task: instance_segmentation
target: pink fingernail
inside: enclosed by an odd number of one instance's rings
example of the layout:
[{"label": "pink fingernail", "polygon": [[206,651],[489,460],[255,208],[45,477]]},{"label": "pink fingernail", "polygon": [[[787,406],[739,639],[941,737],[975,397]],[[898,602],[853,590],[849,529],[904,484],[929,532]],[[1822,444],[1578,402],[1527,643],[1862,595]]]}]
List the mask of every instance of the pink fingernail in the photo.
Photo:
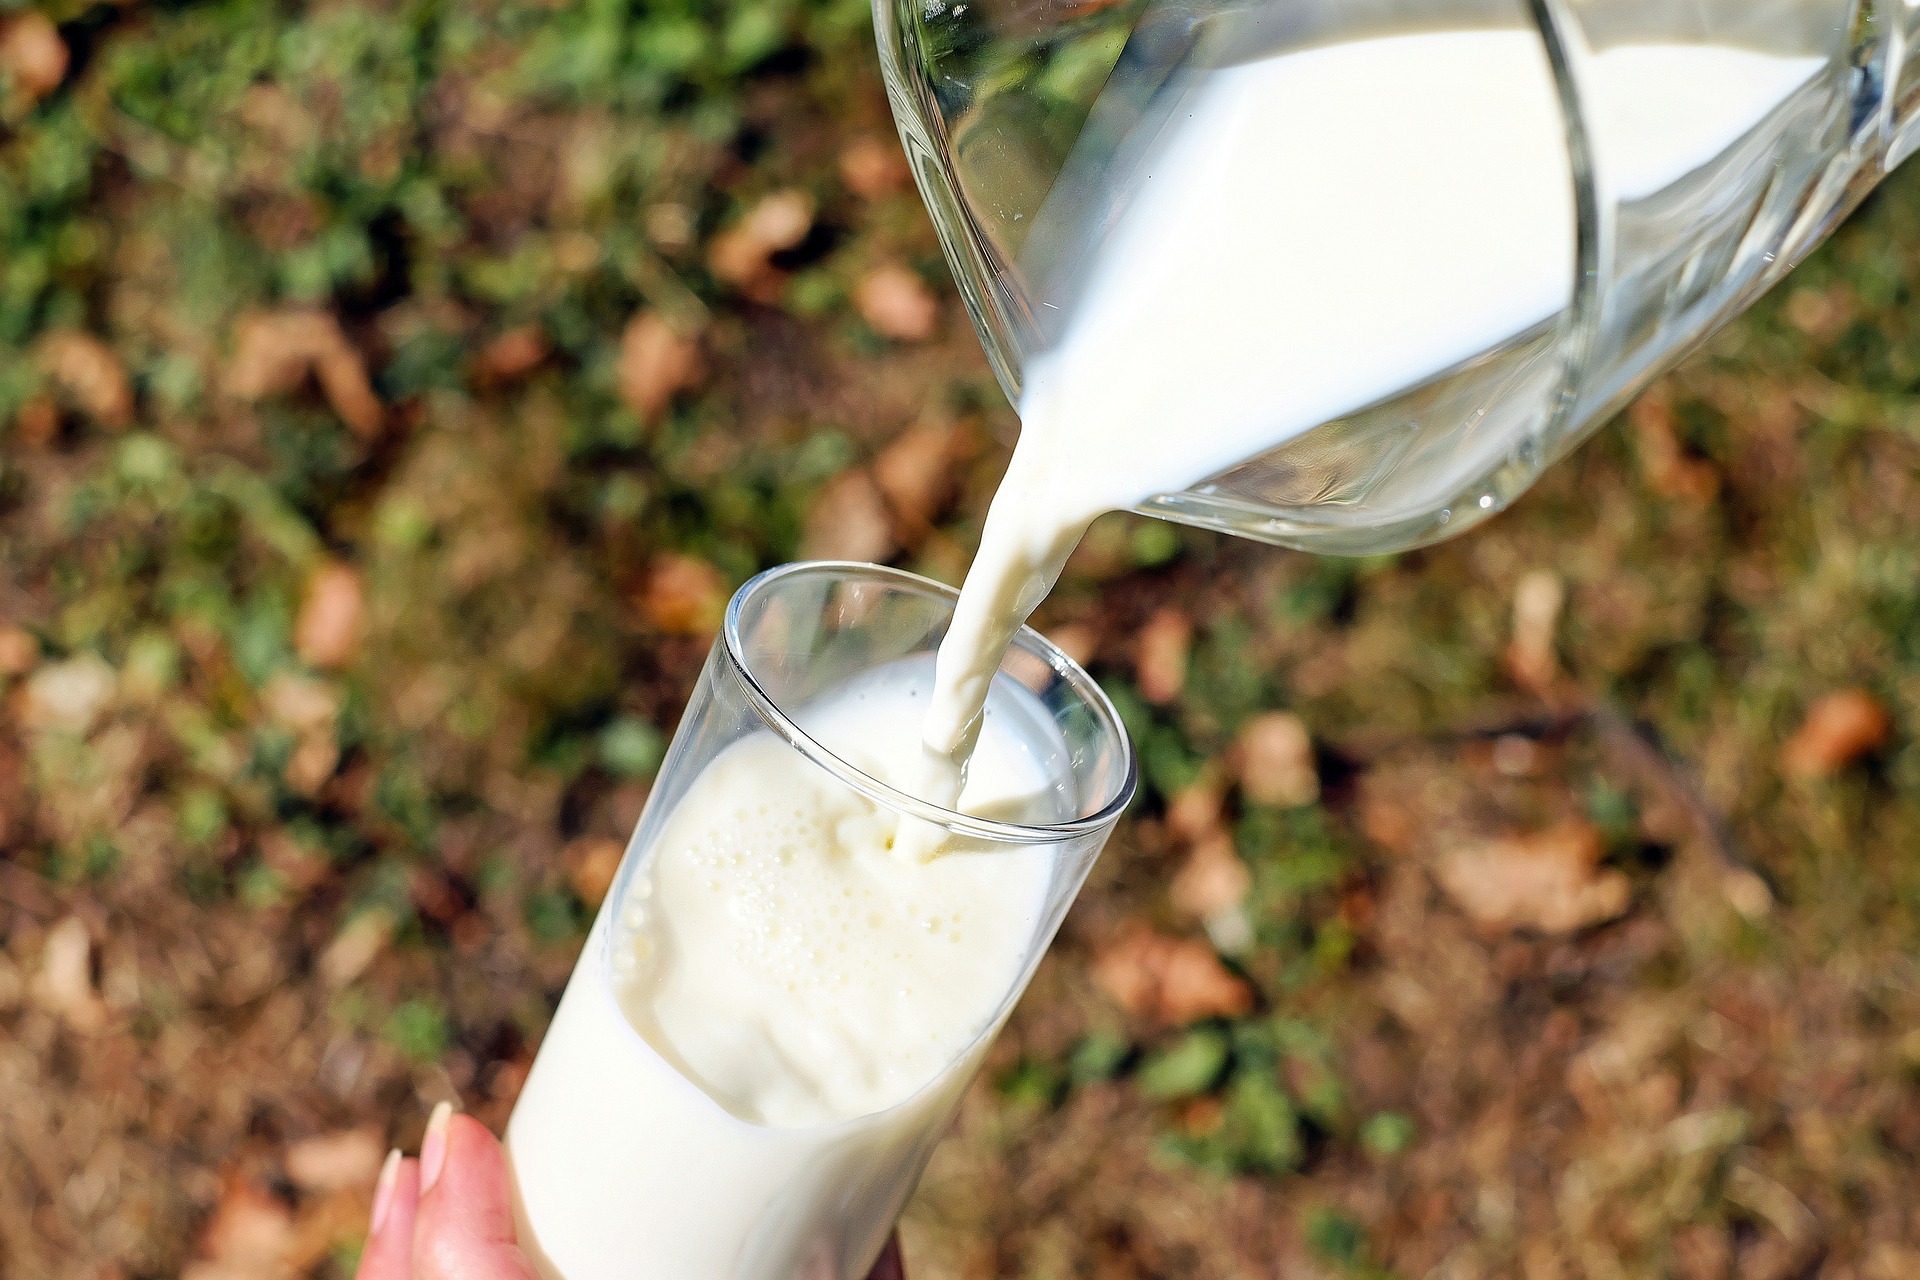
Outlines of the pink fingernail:
[{"label": "pink fingernail", "polygon": [[396,1184],[402,1157],[399,1148],[394,1148],[384,1162],[378,1181],[372,1208],[370,1235],[378,1235],[387,1216]]},{"label": "pink fingernail", "polygon": [[451,1103],[443,1101],[436,1106],[431,1114],[422,1144],[420,1157],[421,1171],[421,1195],[429,1192],[442,1171],[446,1157],[447,1133],[452,1113]]}]

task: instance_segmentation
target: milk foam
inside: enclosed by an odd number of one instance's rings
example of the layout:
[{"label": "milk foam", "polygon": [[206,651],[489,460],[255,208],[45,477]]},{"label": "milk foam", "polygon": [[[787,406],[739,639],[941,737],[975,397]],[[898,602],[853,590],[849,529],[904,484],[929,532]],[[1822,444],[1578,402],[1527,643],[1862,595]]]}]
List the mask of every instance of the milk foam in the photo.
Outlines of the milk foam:
[{"label": "milk foam", "polygon": [[[615,980],[626,1015],[659,1052],[737,1117],[784,1127],[820,1125],[884,1110],[916,1092],[957,1059],[1013,989],[1030,952],[1052,871],[1046,847],[957,852],[923,866],[895,852],[895,819],[771,735],[762,732],[735,743],[706,767],[675,809],[620,920],[630,936],[615,955]],[[809,711],[809,731],[826,741],[858,745],[869,775],[905,784],[928,673],[925,663],[867,678]],[[1034,821],[1061,820],[1059,797],[1026,735],[1007,709],[991,717],[965,800],[970,806]]]}]

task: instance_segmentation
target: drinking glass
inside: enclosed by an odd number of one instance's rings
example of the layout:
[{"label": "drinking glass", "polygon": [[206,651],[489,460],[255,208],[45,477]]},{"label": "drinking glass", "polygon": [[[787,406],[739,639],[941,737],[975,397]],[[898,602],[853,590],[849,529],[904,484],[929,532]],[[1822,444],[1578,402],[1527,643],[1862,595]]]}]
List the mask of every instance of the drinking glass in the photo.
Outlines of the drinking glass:
[{"label": "drinking glass", "polygon": [[[881,63],[911,165],[992,366],[1016,406],[1035,364],[1059,350],[1083,295],[1153,175],[1155,156],[1222,75],[1279,60],[1344,53],[1364,73],[1368,51],[1407,37],[1509,35],[1530,47],[1542,89],[1530,109],[1553,142],[1549,156],[1436,166],[1408,199],[1351,210],[1369,240],[1363,247],[1293,239],[1280,218],[1268,243],[1245,246],[1247,282],[1279,279],[1331,252],[1351,262],[1356,297],[1274,295],[1236,305],[1262,306],[1278,363],[1300,324],[1327,328],[1330,349],[1357,358],[1389,332],[1416,331],[1428,348],[1324,403],[1296,405],[1304,420],[1276,419],[1236,458],[1194,485],[1180,482],[1138,506],[1144,513],[1304,549],[1365,555],[1449,537],[1503,508],[1630,397],[1750,303],[1806,255],[1892,166],[1920,147],[1920,7],[1912,0],[1427,0],[874,0]],[[1278,186],[1298,200],[1336,208],[1374,157],[1470,156],[1472,140],[1448,135],[1444,124],[1487,84],[1447,41],[1429,41],[1431,63],[1414,77],[1332,79],[1282,126],[1297,137],[1344,138],[1343,145],[1288,152]],[[1444,271],[1463,269],[1445,219],[1463,209],[1521,218],[1489,193],[1545,181],[1565,210],[1515,229],[1513,258],[1542,236],[1549,250],[1530,266],[1491,255],[1486,276],[1520,271],[1539,304],[1507,327],[1475,328],[1488,300],[1477,277],[1443,288]],[[1141,379],[1197,389],[1210,375],[1172,343]],[[1202,437],[1220,426],[1181,406],[1166,414],[1165,432]],[[1153,317],[1170,334],[1206,321],[1200,313]],[[1224,303],[1239,282],[1223,277],[1216,291]]]},{"label": "drinking glass", "polygon": [[[928,678],[956,598],[953,590],[901,571],[852,563],[802,563],[763,572],[737,592],[508,1125],[520,1234],[546,1275],[575,1280],[859,1280],[868,1273],[968,1080],[1024,987],[1135,788],[1135,759],[1115,710],[1089,676],[1041,635],[1023,628],[1000,665],[995,714],[1015,714],[1047,780],[1051,822],[1021,823],[946,811],[896,789],[853,766],[863,744],[837,740],[809,710],[848,685],[881,672]],[[616,1002],[612,965],[623,930],[646,906],[647,867],[671,816],[702,772],[723,752],[753,735],[769,735],[866,807],[941,828],[953,857],[1041,849],[1050,867],[1048,886],[1015,980],[974,1040],[945,1071],[907,1100],[879,1113],[815,1128],[779,1128],[738,1118],[681,1074],[625,1018]]]}]

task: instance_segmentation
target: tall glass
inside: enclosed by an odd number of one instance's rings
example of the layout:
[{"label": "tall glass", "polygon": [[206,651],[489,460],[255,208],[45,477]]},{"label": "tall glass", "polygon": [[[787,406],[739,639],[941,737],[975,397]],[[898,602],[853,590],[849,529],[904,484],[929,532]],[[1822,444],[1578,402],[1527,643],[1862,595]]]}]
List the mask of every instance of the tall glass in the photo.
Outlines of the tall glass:
[{"label": "tall glass", "polygon": [[[1259,319],[1202,340],[1163,343],[1139,371],[1140,395],[1170,387],[1164,431],[1187,440],[1238,429],[1229,454],[1139,503],[1145,513],[1310,550],[1367,554],[1436,541],[1499,511],[1635,392],[1750,303],[1808,253],[1892,166],[1920,147],[1920,9],[1914,0],[1126,0],[1037,5],[1021,0],[874,0],[881,58],[902,139],[964,297],[1001,382],[1016,405],[1043,363],[1067,351],[1084,302],[1113,330],[1129,299],[1100,276],[1167,265],[1167,234],[1128,237],[1130,211],[1148,203],[1193,121],[1215,121],[1218,86],[1251,70],[1275,83],[1268,154],[1237,152],[1235,163],[1274,167],[1266,240],[1235,245],[1190,312],[1140,307],[1168,338],[1205,332],[1210,309]],[[1268,361],[1275,405],[1262,423],[1207,421],[1205,391],[1225,346],[1238,366]],[[1116,402],[1139,402],[1132,386],[1114,389]]]},{"label": "tall glass", "polygon": [[[793,564],[761,574],[738,591],[508,1126],[521,1232],[546,1274],[573,1280],[859,1280],[871,1267],[967,1082],[1028,980],[1134,790],[1135,760],[1115,711],[1089,676],[1039,634],[1023,629],[1000,666],[997,714],[1024,718],[1023,738],[1042,769],[1055,820],[1040,825],[939,810],[854,767],[872,744],[849,740],[816,712],[840,691],[880,676],[930,680],[933,658],[951,617],[955,592],[909,574],[868,564]],[[931,824],[947,833],[947,857],[1038,856],[1045,859],[1045,889],[1030,921],[1029,942],[1004,996],[963,1052],[913,1096],[883,1111],[827,1125],[786,1129],[742,1119],[683,1074],[624,1016],[614,990],[621,940],[649,908],[649,870],[676,810],[713,762],[750,740],[774,743],[819,773],[806,776],[874,814]]]}]

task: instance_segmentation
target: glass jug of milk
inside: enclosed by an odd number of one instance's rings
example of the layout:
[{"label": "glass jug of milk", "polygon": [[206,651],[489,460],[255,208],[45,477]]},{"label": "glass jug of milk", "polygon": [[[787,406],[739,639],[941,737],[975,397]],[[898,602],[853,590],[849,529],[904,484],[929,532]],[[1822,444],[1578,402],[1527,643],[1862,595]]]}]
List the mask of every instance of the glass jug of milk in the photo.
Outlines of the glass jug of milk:
[{"label": "glass jug of milk", "polygon": [[911,164],[988,355],[1029,436],[1044,431],[1092,506],[1123,508],[1318,552],[1377,553],[1439,540],[1501,509],[1632,395],[1786,273],[1920,140],[1920,7],[1912,0],[875,0],[882,67]]}]

